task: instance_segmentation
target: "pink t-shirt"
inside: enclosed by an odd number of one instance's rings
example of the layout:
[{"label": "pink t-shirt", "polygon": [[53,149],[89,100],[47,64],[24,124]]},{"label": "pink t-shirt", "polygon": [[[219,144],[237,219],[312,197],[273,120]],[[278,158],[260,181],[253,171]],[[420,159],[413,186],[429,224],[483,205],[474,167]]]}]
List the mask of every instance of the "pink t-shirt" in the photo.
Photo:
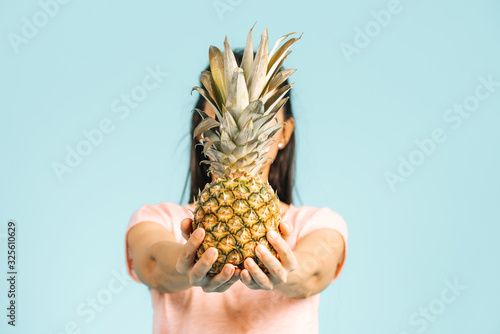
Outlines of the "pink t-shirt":
[{"label": "pink t-shirt", "polygon": [[[318,311],[320,295],[318,294],[304,299],[296,300],[284,297],[272,291],[252,290],[246,287],[241,281],[237,281],[231,288],[222,293],[204,293],[201,287],[193,287],[176,293],[166,294],[150,288],[154,311],[153,334],[209,333],[256,333],[260,334],[271,333],[305,333],[309,334],[318,333]],[[348,234],[346,224],[340,215],[325,207],[320,209],[309,206],[294,207],[292,203],[281,219],[292,224],[295,229],[287,242],[292,249],[306,235],[312,231],[321,228],[332,228],[342,235],[345,246]],[[133,214],[128,225],[127,234],[131,227],[141,222],[148,221],[159,223],[170,231],[179,243],[185,244],[180,228],[180,221],[185,218],[194,218],[187,205],[181,206],[167,201],[153,205],[144,205]],[[127,237],[125,236],[126,259],[128,272],[135,281],[140,282],[134,270],[127,242]],[[342,271],[345,255],[337,269],[333,282]]]}]

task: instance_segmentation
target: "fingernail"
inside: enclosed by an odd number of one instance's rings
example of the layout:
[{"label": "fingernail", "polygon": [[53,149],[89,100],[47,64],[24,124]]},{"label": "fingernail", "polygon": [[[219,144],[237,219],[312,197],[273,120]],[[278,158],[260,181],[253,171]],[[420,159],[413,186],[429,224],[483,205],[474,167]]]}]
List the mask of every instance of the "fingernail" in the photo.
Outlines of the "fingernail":
[{"label": "fingernail", "polygon": [[278,235],[276,231],[272,230],[271,232],[270,230],[269,236],[274,239],[278,237]]},{"label": "fingernail", "polygon": [[194,232],[194,236],[197,238],[201,237],[203,232],[201,228],[199,228]]},{"label": "fingernail", "polygon": [[224,272],[227,274],[230,274],[232,270],[233,269],[229,266],[226,266],[225,270],[224,268]]},{"label": "fingernail", "polygon": [[213,248],[209,248],[207,251],[208,255],[211,257],[215,255],[216,254],[216,250]]},{"label": "fingernail", "polygon": [[262,255],[268,254],[270,253],[269,249],[265,246],[261,244],[262,245],[258,245],[258,250],[259,248],[258,252]]}]

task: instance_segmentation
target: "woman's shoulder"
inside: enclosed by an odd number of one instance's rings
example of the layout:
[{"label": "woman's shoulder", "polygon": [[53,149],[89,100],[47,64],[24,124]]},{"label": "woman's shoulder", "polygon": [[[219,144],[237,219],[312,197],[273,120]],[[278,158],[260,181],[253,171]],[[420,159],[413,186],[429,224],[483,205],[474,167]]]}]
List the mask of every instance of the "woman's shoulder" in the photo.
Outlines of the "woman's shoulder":
[{"label": "woman's shoulder", "polygon": [[308,205],[296,206],[292,203],[291,203],[288,208],[283,217],[293,218],[294,220],[301,221],[306,221],[309,219],[314,218],[318,216],[329,216],[337,218],[342,218],[338,213],[334,211],[329,207],[326,206],[318,207]]},{"label": "woman's shoulder", "polygon": [[159,202],[151,204],[147,203],[142,205],[139,209],[146,208],[161,210],[165,211],[172,210],[186,210],[188,207],[188,205],[182,205],[177,203],[165,201],[161,202]]},{"label": "woman's shoulder", "polygon": [[160,224],[166,228],[174,235],[178,242],[183,242],[184,239],[181,233],[180,226],[181,221],[185,218],[192,218],[192,214],[188,209],[186,205],[181,205],[171,202],[160,202],[153,204],[144,204],[134,212],[129,222],[129,230],[133,226],[142,222],[152,222]]},{"label": "woman's shoulder", "polygon": [[316,229],[325,228],[330,228],[339,231],[347,240],[347,226],[342,216],[327,206],[317,207],[305,205],[297,207],[290,205],[290,207],[282,219],[292,224],[299,238],[300,238]]},{"label": "woman's shoulder", "polygon": [[192,213],[187,205],[182,205],[172,202],[164,201],[151,204],[144,204],[138,209],[134,212],[133,216],[150,217],[156,217],[157,219],[166,220],[176,219],[179,217],[185,218],[193,214]]}]

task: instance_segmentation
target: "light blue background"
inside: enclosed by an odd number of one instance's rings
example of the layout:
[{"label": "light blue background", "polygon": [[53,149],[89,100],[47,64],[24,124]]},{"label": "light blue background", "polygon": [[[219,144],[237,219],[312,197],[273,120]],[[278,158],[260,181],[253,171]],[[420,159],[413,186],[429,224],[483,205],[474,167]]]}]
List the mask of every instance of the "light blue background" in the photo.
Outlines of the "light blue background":
[{"label": "light blue background", "polygon": [[[327,206],[342,215],[349,227],[348,258],[340,278],[321,294],[320,333],[500,333],[499,198],[500,86],[456,129],[442,118],[446,111],[475,92],[480,76],[500,82],[500,3],[496,1],[457,1],[401,0],[401,11],[363,48],[348,61],[341,50],[341,43],[353,44],[356,26],[362,29],[374,19],[369,12],[385,9],[390,1],[231,1],[230,10],[218,15],[215,1],[72,1],[59,7],[59,12],[16,52],[9,40],[9,33],[21,34],[23,16],[31,19],[41,8],[37,1],[4,1],[0,4],[1,106],[0,242],[0,268],[5,268],[6,221],[13,218],[18,222],[18,327],[6,326],[6,280],[0,279],[1,333],[62,333],[73,321],[83,333],[149,333],[152,325],[152,307],[147,288],[126,278],[123,284],[113,278],[125,269],[124,235],[130,215],[143,204],[179,200],[187,170],[189,142],[190,111],[198,95],[189,93],[207,62],[209,44],[221,46],[226,33],[232,48],[243,46],[249,28],[256,22],[254,44],[265,27],[269,28],[271,42],[289,31],[305,32],[303,38],[295,44],[285,66],[300,69],[292,76],[298,141],[297,190],[303,201],[295,205]],[[65,161],[67,145],[74,149],[85,138],[81,131],[94,129],[104,119],[111,119],[114,128],[75,169],[58,180],[51,164]],[[429,137],[437,127],[447,136],[414,172],[392,191],[383,174],[398,171],[399,155],[407,159],[418,148],[414,142]],[[170,73],[124,120],[112,111],[111,103],[141,84],[149,66]],[[105,296],[110,284],[116,289],[110,301],[92,319],[87,302],[98,295]],[[439,301],[447,280],[465,287],[451,304]],[[417,314],[430,306],[438,314],[430,321]]]}]

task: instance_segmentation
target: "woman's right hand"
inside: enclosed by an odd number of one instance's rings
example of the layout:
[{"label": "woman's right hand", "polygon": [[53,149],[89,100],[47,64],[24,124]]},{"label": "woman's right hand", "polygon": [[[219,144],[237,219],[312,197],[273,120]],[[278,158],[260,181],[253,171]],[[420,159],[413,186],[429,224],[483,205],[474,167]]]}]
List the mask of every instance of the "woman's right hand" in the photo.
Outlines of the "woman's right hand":
[{"label": "woman's right hand", "polygon": [[205,251],[200,259],[195,263],[196,252],[202,243],[206,232],[203,228],[199,228],[191,234],[192,226],[192,219],[188,218],[182,220],[181,225],[181,229],[183,236],[187,241],[184,245],[177,261],[176,268],[179,273],[187,276],[191,285],[202,287],[204,292],[223,292],[230,288],[233,284],[239,280],[240,276],[241,270],[230,264],[226,264],[220,273],[212,277],[208,277],[207,274],[214,262],[217,260],[218,252],[216,248],[211,247]]}]

